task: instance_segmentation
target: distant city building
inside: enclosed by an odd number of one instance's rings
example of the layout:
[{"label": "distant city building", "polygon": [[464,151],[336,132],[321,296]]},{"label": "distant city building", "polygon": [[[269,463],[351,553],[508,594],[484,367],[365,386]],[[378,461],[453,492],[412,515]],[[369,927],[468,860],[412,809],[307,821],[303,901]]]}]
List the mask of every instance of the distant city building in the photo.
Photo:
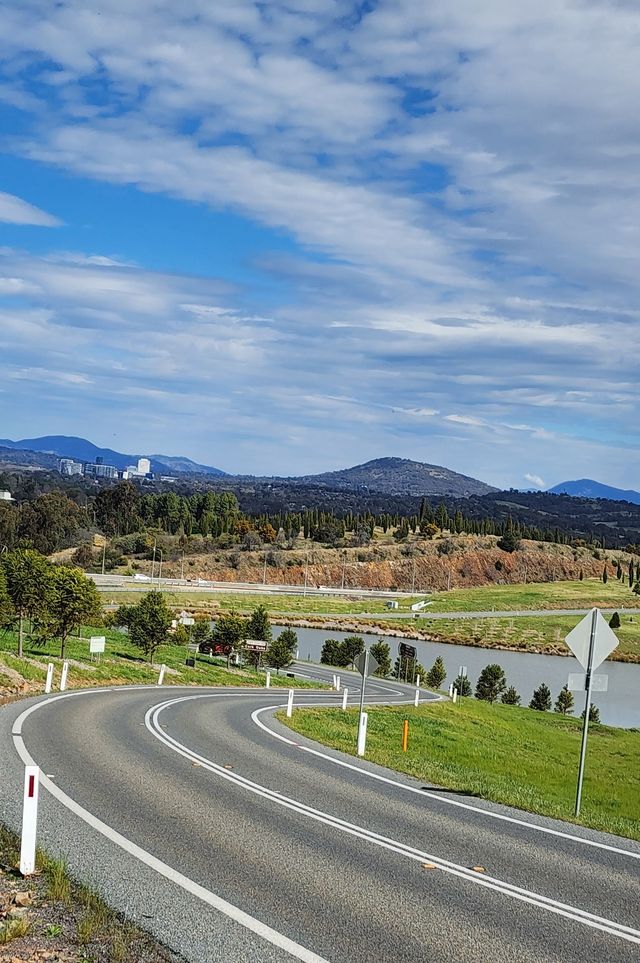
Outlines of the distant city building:
[{"label": "distant city building", "polygon": [[125,468],[127,478],[140,478],[151,477],[151,466],[150,459],[144,457],[138,458],[137,465],[130,465]]},{"label": "distant city building", "polygon": [[96,460],[96,463],[85,464],[84,469],[84,476],[96,478],[108,478],[113,479],[118,477],[118,470],[115,466],[107,465],[100,461]]},{"label": "distant city building", "polygon": [[62,475],[68,476],[79,475],[83,474],[83,464],[72,459],[64,458],[59,460],[59,470]]},{"label": "distant city building", "polygon": [[12,495],[11,495],[10,491],[4,490],[0,490],[0,501],[13,501]]}]

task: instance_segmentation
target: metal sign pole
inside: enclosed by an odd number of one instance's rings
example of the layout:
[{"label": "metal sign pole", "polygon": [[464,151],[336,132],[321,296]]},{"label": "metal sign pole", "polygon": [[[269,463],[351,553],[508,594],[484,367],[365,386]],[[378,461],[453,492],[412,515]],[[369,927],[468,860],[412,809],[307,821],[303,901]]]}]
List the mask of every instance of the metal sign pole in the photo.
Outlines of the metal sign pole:
[{"label": "metal sign pole", "polygon": [[586,698],[585,713],[582,736],[578,778],[575,808],[575,817],[579,816],[580,810],[585,761],[591,700],[593,680],[593,656],[596,639],[598,610],[594,609],[592,613],[588,662],[586,672]]}]

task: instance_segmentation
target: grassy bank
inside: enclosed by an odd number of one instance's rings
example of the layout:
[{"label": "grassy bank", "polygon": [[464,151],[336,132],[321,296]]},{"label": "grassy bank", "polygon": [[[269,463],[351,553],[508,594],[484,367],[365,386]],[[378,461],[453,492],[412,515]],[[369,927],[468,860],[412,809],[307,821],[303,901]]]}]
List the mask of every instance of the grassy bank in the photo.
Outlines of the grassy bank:
[{"label": "grassy bank", "polygon": [[611,577],[606,584],[600,579],[505,585],[490,585],[468,589],[454,589],[448,592],[435,593],[429,597],[434,603],[428,608],[438,612],[461,611],[479,611],[504,610],[513,611],[562,608],[589,608],[595,606],[602,608],[640,607],[640,597],[634,594],[627,585]]},{"label": "grassy bank", "polygon": [[10,961],[92,961],[96,963],[180,963],[180,958],[156,942],[152,937],[110,909],[94,891],[75,882],[67,873],[64,864],[38,851],[36,875],[24,880],[18,872],[20,846],[18,837],[0,824],[0,959]]},{"label": "grassy bank", "polygon": [[[78,687],[133,684],[153,684],[158,680],[159,665],[151,666],[124,634],[102,628],[85,629],[85,634],[104,635],[106,639],[106,653],[93,661],[89,653],[88,638],[70,638],[66,648],[66,657],[69,662],[68,688]],[[27,692],[31,689],[41,691],[45,681],[48,661],[54,662],[54,688],[58,686],[62,663],[59,657],[59,642],[51,641],[42,646],[25,643],[23,660],[17,657],[17,640],[14,632],[0,633],[0,692],[6,694]],[[196,655],[194,667],[187,666],[184,661],[189,653],[182,645],[165,645],[158,650],[155,662],[167,665],[164,681],[165,685],[235,686],[264,686],[264,673],[258,673],[249,668],[229,668],[206,656]],[[300,678],[294,679],[272,673],[272,686],[304,688],[323,688],[322,684]]]},{"label": "grassy bank", "polygon": [[[575,822],[573,812],[582,721],[549,713],[464,699],[457,705],[447,702],[411,707],[369,708],[367,759],[441,787],[460,791],[536,813]],[[640,731],[592,725],[590,731],[580,824],[640,840]],[[296,709],[290,721],[281,712],[277,716],[298,733],[354,755],[355,751],[358,713],[354,710]],[[402,722],[406,717],[410,723],[409,749],[405,754],[401,749]]]}]

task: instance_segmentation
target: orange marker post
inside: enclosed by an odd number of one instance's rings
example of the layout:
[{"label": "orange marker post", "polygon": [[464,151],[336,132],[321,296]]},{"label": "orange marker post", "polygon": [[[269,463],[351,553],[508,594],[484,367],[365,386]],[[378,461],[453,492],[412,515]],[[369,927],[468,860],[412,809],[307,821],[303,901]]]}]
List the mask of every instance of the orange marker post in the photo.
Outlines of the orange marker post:
[{"label": "orange marker post", "polygon": [[403,723],[402,740],[402,750],[406,753],[408,745],[409,721],[406,718]]}]

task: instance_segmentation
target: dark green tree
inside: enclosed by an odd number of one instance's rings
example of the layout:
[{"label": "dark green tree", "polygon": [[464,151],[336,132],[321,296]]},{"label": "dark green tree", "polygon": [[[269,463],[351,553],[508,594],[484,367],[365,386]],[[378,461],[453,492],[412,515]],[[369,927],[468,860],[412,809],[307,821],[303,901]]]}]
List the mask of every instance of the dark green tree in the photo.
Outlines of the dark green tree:
[{"label": "dark green tree", "polygon": [[298,648],[298,639],[297,634],[294,629],[287,627],[279,634],[278,638],[286,644],[292,656],[294,656]]},{"label": "dark green tree", "polygon": [[277,638],[271,641],[266,654],[267,664],[276,669],[277,674],[279,674],[280,669],[289,667],[293,662],[291,650],[287,642],[283,637],[284,633],[281,633]]},{"label": "dark green tree", "polygon": [[391,671],[390,646],[381,639],[377,642],[372,644],[370,648],[370,654],[375,658],[378,663],[378,667],[376,670],[375,675],[382,678],[386,678]]},{"label": "dark green tree", "polygon": [[602,582],[606,584],[608,580],[607,564],[605,560],[602,575]]},{"label": "dark green tree", "polygon": [[529,708],[541,711],[550,711],[552,706],[551,693],[549,687],[543,682],[534,692],[531,700],[529,704]]},{"label": "dark green tree", "polygon": [[[219,616],[214,625],[211,636],[213,642],[226,646],[230,646],[236,651],[241,650],[247,637],[247,620],[234,611],[229,612],[229,613]],[[227,658],[227,665],[229,665],[230,655]]]},{"label": "dark green tree", "polygon": [[147,655],[152,665],[158,647],[167,642],[172,621],[172,615],[161,592],[151,591],[143,596],[137,605],[129,607],[128,616],[129,637],[132,643]]},{"label": "dark green tree", "polygon": [[431,667],[428,671],[424,680],[425,685],[434,689],[440,689],[446,677],[446,668],[442,657],[438,656]]},{"label": "dark green tree", "polygon": [[102,607],[100,598],[94,582],[79,569],[62,566],[52,568],[48,576],[49,584],[46,612],[44,617],[46,633],[52,637],[60,639],[60,658],[64,659],[66,642],[69,635],[80,628],[83,624],[99,623],[102,619]]},{"label": "dark green tree", "polygon": [[477,699],[494,703],[506,688],[506,679],[504,671],[500,665],[496,664],[488,664],[482,671],[477,682],[475,695]]},{"label": "dark green tree", "polygon": [[269,618],[268,611],[264,605],[259,605],[252,612],[248,620],[246,630],[246,638],[270,642],[272,638],[272,632]]},{"label": "dark green tree", "polygon": [[0,628],[11,625],[15,618],[15,612],[11,600],[7,591],[4,568],[0,565]]},{"label": "dark green tree", "polygon": [[[600,716],[598,707],[593,703],[591,702],[589,712],[589,722],[596,723],[596,724],[600,723]],[[585,715],[585,711],[583,711],[580,717],[584,720]]]},{"label": "dark green tree", "polygon": [[619,613],[616,610],[612,615],[609,622],[610,628],[615,629],[620,628],[621,624]]},{"label": "dark green tree", "polygon": [[467,675],[461,676],[460,675],[455,679],[453,684],[457,691],[459,696],[464,697],[470,697],[472,694],[472,689],[470,681]]},{"label": "dark green tree", "polygon": [[42,619],[46,613],[49,587],[49,576],[51,567],[46,559],[36,551],[29,549],[18,549],[7,553],[2,558],[2,565],[4,573],[6,590],[18,621],[18,656],[23,656],[24,624],[25,618],[34,619]]},{"label": "dark green tree", "polygon": [[566,684],[560,691],[557,698],[554,708],[555,712],[560,714],[567,715],[571,713],[574,707],[574,697]]},{"label": "dark green tree", "polygon": [[346,659],[346,665],[352,665],[357,657],[359,655],[364,651],[365,645],[363,638],[357,635],[350,635],[345,638],[342,643]]},{"label": "dark green tree", "polygon": [[511,553],[517,550],[520,545],[520,539],[513,529],[508,529],[497,542],[497,547],[506,552]]},{"label": "dark green tree", "polygon": [[329,638],[324,641],[321,653],[321,663],[337,667],[347,667],[349,663],[348,657],[340,640]]},{"label": "dark green tree", "polygon": [[501,701],[503,704],[516,706],[520,704],[521,698],[514,686],[510,686],[503,693],[501,697]]}]

